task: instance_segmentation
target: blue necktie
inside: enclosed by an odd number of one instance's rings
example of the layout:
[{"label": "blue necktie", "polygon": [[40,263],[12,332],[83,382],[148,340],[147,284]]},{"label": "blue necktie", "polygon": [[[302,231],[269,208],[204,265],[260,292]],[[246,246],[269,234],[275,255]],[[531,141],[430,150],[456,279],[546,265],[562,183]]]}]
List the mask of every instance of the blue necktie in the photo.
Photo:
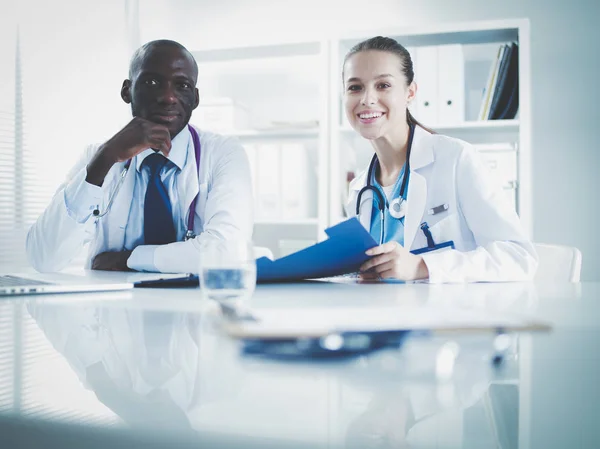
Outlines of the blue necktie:
[{"label": "blue necktie", "polygon": [[176,234],[173,222],[171,205],[168,192],[160,178],[160,173],[162,169],[168,161],[162,154],[156,153],[145,157],[144,164],[150,168],[150,176],[145,196],[144,213],[144,236],[145,244],[152,245],[160,245],[174,242],[176,239]]}]

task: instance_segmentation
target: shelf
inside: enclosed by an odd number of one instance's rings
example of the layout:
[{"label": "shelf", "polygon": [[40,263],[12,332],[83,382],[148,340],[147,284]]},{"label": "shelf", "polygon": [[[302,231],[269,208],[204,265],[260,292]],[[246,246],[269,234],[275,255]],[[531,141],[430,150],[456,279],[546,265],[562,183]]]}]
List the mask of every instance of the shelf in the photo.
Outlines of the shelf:
[{"label": "shelf", "polygon": [[470,121],[454,124],[443,124],[432,126],[427,126],[438,132],[443,132],[447,130],[482,131],[493,130],[497,130],[518,131],[520,123],[518,119],[512,120],[492,120]]},{"label": "shelf", "polygon": [[301,43],[287,43],[253,47],[243,47],[215,49],[199,50],[191,52],[199,65],[208,62],[230,61],[254,59],[275,58],[287,58],[293,56],[301,56],[318,55],[321,50],[321,46],[320,42],[305,42]]},{"label": "shelf", "polygon": [[319,134],[319,128],[307,128],[305,129],[286,129],[264,130],[240,130],[221,133],[226,136],[233,136],[243,140],[254,140],[277,139],[300,139],[317,138]]},{"label": "shelf", "polygon": [[[519,128],[519,120],[515,119],[513,120],[497,120],[475,121],[470,121],[453,124],[443,124],[435,125],[423,124],[439,133],[443,133],[446,131],[467,131],[480,132],[493,130],[497,131],[502,130],[518,132]],[[343,133],[356,132],[355,130],[348,126],[344,126],[339,128]]]},{"label": "shelf", "polygon": [[[465,45],[474,44],[507,42],[519,40],[519,30],[529,24],[524,19],[480,22],[476,25],[471,23],[410,27],[403,29],[397,29],[379,30],[377,34],[392,37],[405,46],[413,47],[446,44],[461,44]],[[341,38],[342,49],[346,50],[357,43],[375,34],[366,35],[362,33],[352,33]]]}]

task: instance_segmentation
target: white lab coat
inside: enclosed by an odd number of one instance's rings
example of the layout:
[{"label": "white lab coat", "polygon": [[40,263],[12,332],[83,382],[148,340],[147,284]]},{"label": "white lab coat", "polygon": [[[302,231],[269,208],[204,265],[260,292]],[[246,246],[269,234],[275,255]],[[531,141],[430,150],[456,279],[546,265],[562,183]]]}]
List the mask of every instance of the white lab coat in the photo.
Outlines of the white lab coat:
[{"label": "white lab coat", "polygon": [[[454,241],[455,250],[426,253],[422,256],[428,268],[431,282],[520,281],[532,279],[537,267],[537,256],[520,223],[518,216],[501,191],[490,178],[489,170],[482,163],[475,149],[464,141],[437,134],[431,134],[416,126],[410,158],[410,168],[404,236],[405,247],[414,250],[427,246],[426,238],[420,228],[421,223],[427,222],[435,243],[439,244],[450,240]],[[348,216],[355,216],[358,192],[366,185],[367,169],[351,182],[347,210]],[[370,191],[362,195],[359,220],[368,231],[370,227],[373,197]],[[444,204],[448,204],[448,210],[434,215],[429,214],[430,209]]]},{"label": "white lab coat", "polygon": [[[183,200],[186,227],[190,203],[198,192],[194,230],[197,237],[188,241],[176,242],[158,247],[154,253],[154,264],[159,272],[198,272],[200,250],[208,239],[251,239],[253,227],[252,186],[248,161],[245,151],[236,139],[199,131],[201,146],[201,159],[197,174],[193,144],[188,146],[187,162],[177,177],[178,197]],[[26,247],[28,258],[34,268],[43,272],[57,271],[67,266],[80,252],[85,244],[90,243],[86,268],[90,268],[93,259],[97,254],[107,251],[120,251],[124,249],[125,235],[136,175],[133,163],[128,171],[108,213],[102,218],[91,217],[83,223],[79,223],[70,214],[65,203],[65,189],[69,183],[82,183],[87,175],[86,167],[100,145],[92,145],[87,148],[82,157],[67,175],[66,182],[60,186],[48,207],[28,232]],[[102,186],[103,198],[100,210],[105,212],[110,196],[114,191],[125,165],[124,162],[115,164],[108,173]]]}]

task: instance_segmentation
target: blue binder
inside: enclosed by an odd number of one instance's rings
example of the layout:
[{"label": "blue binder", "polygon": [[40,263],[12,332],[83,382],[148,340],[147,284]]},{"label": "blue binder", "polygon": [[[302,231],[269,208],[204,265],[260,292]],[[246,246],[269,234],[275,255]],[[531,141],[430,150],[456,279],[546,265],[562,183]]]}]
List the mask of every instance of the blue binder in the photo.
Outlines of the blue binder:
[{"label": "blue binder", "polygon": [[355,216],[345,221],[325,230],[329,239],[274,261],[264,257],[257,260],[257,282],[289,281],[336,276],[356,272],[365,261],[369,259],[364,251],[379,245],[360,223]]}]

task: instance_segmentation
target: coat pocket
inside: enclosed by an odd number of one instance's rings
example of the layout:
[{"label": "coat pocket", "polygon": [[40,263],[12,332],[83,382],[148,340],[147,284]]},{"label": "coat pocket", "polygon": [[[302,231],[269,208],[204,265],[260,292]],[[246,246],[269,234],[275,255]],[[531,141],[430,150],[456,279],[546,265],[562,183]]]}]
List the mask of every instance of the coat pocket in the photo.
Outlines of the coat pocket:
[{"label": "coat pocket", "polygon": [[437,245],[449,241],[453,241],[457,239],[459,235],[457,232],[457,220],[458,218],[456,212],[448,215],[436,223],[430,226],[429,229],[435,244]]}]

